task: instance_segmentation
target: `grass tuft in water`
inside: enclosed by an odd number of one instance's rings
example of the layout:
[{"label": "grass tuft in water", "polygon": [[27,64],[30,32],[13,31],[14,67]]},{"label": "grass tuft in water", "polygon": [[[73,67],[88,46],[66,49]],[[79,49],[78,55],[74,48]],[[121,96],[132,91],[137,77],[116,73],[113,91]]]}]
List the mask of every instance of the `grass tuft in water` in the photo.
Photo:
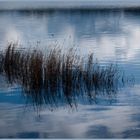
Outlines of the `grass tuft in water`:
[{"label": "grass tuft in water", "polygon": [[32,101],[36,106],[44,104],[51,105],[56,107],[59,104],[69,104],[71,107],[76,104],[77,98],[84,99],[94,100],[99,93],[104,93],[111,94],[112,92],[116,92],[118,88],[119,80],[122,79],[120,72],[117,66],[112,64],[108,66],[101,66],[93,59],[93,54],[89,54],[89,56],[85,59],[82,57],[77,55],[75,50],[71,49],[68,52],[70,53],[62,53],[62,49],[57,49],[55,48],[51,50],[45,55],[39,50],[31,50],[29,51],[16,49],[15,44],[10,44],[3,55],[3,53],[0,54],[0,72],[5,74],[9,83],[16,83],[22,86],[23,90],[27,97],[30,97]]}]

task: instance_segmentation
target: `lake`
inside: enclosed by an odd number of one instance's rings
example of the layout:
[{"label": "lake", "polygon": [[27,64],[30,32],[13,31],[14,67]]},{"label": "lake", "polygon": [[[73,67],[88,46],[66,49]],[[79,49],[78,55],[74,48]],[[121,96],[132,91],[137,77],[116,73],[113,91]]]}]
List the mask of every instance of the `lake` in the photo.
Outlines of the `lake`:
[{"label": "lake", "polygon": [[0,74],[0,131],[0,137],[3,138],[140,138],[140,92],[139,94],[140,86],[140,10],[125,10],[121,9],[115,10],[101,10],[71,10],[29,11],[0,11],[0,51],[5,50],[9,42],[17,42],[19,48],[31,49],[34,48],[41,50],[45,52],[53,47],[62,47],[65,51],[69,48],[74,48],[80,55],[85,56],[90,53],[93,53],[95,59],[96,57],[99,64],[103,66],[111,64],[117,64],[120,70],[122,70],[127,77],[134,77],[134,84],[127,84],[123,87],[120,87],[118,91],[113,94],[108,96],[99,94],[94,102],[91,103],[87,101],[83,102],[82,101],[78,102],[76,106],[72,108],[69,106],[64,104],[57,107],[52,107],[43,105],[40,110],[34,108],[31,102],[24,96],[20,86],[16,84],[8,84],[4,76]]}]

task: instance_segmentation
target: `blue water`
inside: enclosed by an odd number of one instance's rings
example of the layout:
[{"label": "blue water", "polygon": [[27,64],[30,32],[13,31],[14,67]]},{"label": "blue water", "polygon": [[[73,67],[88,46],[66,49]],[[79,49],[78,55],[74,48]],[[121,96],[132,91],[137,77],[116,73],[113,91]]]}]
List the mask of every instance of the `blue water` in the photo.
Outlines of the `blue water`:
[{"label": "blue water", "polygon": [[135,85],[127,85],[119,90],[115,95],[105,96],[98,96],[95,103],[92,104],[88,103],[79,103],[77,107],[71,109],[68,105],[51,109],[44,105],[39,111],[34,109],[34,106],[28,102],[26,98],[21,91],[19,85],[9,85],[3,75],[0,79],[0,137],[37,138],[140,138],[140,95],[139,91],[140,87],[140,70],[139,72],[140,64],[140,11],[110,10],[96,10],[92,11],[68,10],[59,11],[54,11],[10,11],[0,12],[0,49],[4,50],[9,42],[18,42],[19,47],[32,48],[36,48],[45,51],[56,46],[62,47],[65,50],[72,47],[77,49],[77,52],[83,55],[93,52],[95,59],[96,57],[101,65],[106,65],[112,63],[117,64],[120,69],[124,70],[125,74],[130,77],[135,77]]}]

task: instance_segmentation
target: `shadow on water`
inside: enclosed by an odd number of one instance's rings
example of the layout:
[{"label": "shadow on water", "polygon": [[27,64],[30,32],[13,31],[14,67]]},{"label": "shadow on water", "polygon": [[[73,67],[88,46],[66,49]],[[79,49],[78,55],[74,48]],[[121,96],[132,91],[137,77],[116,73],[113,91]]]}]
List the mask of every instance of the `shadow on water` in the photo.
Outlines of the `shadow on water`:
[{"label": "shadow on water", "polygon": [[70,107],[76,106],[79,100],[88,101],[91,103],[96,101],[96,96],[101,95],[106,96],[110,96],[116,93],[118,89],[119,85],[124,83],[124,79],[123,75],[116,65],[112,64],[108,66],[100,66],[97,62],[93,57],[93,54],[89,54],[88,58],[84,58],[76,54],[76,52],[72,49],[69,50],[68,53],[62,53],[62,49],[55,49],[57,48],[52,49],[44,55],[40,50],[34,50],[28,51],[24,49],[17,49],[15,44],[10,44],[5,52],[0,52],[0,73],[6,76],[9,83],[15,83],[21,85],[24,94],[27,99],[32,102],[35,107],[41,107],[44,103],[50,107],[57,107],[61,105],[70,105]]}]

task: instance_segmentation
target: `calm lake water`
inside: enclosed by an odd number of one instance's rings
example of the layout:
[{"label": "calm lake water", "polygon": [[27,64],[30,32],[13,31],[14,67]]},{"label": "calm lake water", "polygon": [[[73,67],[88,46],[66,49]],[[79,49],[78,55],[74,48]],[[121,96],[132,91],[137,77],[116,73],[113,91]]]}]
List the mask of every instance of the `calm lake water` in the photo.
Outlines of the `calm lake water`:
[{"label": "calm lake water", "polygon": [[66,11],[10,11],[0,12],[0,49],[4,50],[9,42],[17,42],[20,47],[31,48],[33,47],[38,48],[44,51],[54,46],[62,47],[65,49],[73,47],[77,49],[77,52],[83,55],[93,52],[95,59],[96,57],[101,65],[107,65],[111,63],[118,65],[121,70],[123,70],[128,77],[135,77],[135,85],[127,85],[119,90],[119,91],[112,96],[101,96],[97,97],[96,102],[91,104],[87,102],[85,103],[78,103],[76,108],[71,108],[68,106],[62,106],[57,108],[51,109],[44,105],[40,111],[36,111],[30,102],[28,105],[26,98],[22,94],[20,87],[17,85],[9,85],[1,74],[0,79],[0,137],[5,138],[13,137],[22,138],[140,138],[140,58],[140,11],[109,10],[85,11],[76,10],[74,11]]}]

